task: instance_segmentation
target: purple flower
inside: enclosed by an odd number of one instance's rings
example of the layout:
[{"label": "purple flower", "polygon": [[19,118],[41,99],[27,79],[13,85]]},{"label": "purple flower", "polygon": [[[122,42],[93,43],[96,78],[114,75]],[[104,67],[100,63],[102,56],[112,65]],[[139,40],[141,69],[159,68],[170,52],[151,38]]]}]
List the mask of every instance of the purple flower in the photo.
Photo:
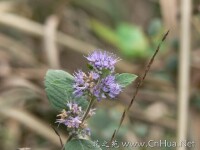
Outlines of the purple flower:
[{"label": "purple flower", "polygon": [[86,74],[80,70],[74,74],[74,82],[73,86],[74,90],[73,94],[77,97],[81,97],[82,96],[87,92],[88,92],[92,89],[100,76],[98,76],[100,75],[92,71],[87,74]]},{"label": "purple flower", "polygon": [[79,126],[81,123],[80,117],[76,116],[77,117],[71,117],[71,116],[68,118],[63,122],[62,123],[66,125],[68,128],[79,128]]},{"label": "purple flower", "polygon": [[100,76],[98,73],[91,71],[90,76],[91,74],[91,77],[95,80],[97,80]]},{"label": "purple flower", "polygon": [[95,70],[101,73],[102,70],[104,69],[108,69],[112,72],[113,72],[115,68],[114,66],[119,60],[119,58],[115,55],[111,53],[104,51],[95,51],[93,52],[86,57],[89,62],[90,66],[91,64]]},{"label": "purple flower", "polygon": [[62,112],[58,115],[57,116],[61,118],[59,119],[57,119],[56,122],[59,123],[65,124],[67,127],[72,128],[78,128],[80,123],[81,123],[82,108],[78,106],[79,105],[74,102],[70,102],[68,103],[67,104],[68,110],[66,111],[67,110],[62,110]]},{"label": "purple flower", "polygon": [[[80,70],[74,74],[74,82],[73,86],[74,90],[73,94],[77,97],[80,97],[84,95],[90,94],[96,97],[98,101],[105,98],[109,97],[110,98],[114,98],[120,93],[122,89],[120,85],[115,81],[115,76],[111,74],[113,74],[115,68],[114,65],[120,60],[114,54],[104,51],[94,51],[94,52],[90,54],[87,58],[89,62],[89,64],[93,66],[93,70],[86,74]],[[109,70],[108,74],[104,74],[103,69],[107,69]]]},{"label": "purple flower", "polygon": [[117,83],[116,83],[115,78],[116,77],[112,75],[108,75],[107,77],[101,80],[100,84],[99,84],[94,87],[94,93],[93,91],[94,96],[98,99],[99,102],[102,99],[107,97],[114,98],[119,94],[122,90],[121,86]]},{"label": "purple flower", "polygon": [[85,82],[86,74],[80,70],[77,70],[79,71],[74,74],[74,78],[75,84],[74,82],[73,88],[75,89],[73,93],[75,95],[78,97],[82,96],[83,95],[85,90],[87,90],[88,86],[89,86],[87,82]]},{"label": "purple flower", "polygon": [[[55,121],[57,122],[55,123],[64,124],[68,129],[68,131],[71,136],[71,134],[78,135],[82,135],[83,137],[87,135],[90,136],[91,132],[89,128],[88,129],[87,124],[86,122],[82,122],[83,117],[85,113],[86,112],[82,111],[82,107],[77,104],[78,103],[73,102],[69,102],[68,104],[67,102],[67,110],[63,109],[59,115],[56,116],[61,117]],[[88,117],[90,117],[95,114],[95,109],[91,109],[89,113]]]}]

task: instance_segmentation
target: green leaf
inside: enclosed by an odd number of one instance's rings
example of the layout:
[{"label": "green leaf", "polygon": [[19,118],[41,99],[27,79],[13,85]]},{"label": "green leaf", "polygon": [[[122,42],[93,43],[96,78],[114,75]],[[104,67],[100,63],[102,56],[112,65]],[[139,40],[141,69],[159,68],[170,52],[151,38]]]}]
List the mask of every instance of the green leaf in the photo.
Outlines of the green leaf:
[{"label": "green leaf", "polygon": [[137,77],[137,75],[128,73],[123,73],[121,74],[116,74],[115,78],[117,83],[121,85],[123,87],[125,87],[132,83]]},{"label": "green leaf", "polygon": [[94,69],[92,65],[88,63],[87,66],[89,70],[93,70]]},{"label": "green leaf", "polygon": [[73,95],[73,90],[72,86],[74,79],[74,77],[68,73],[64,71],[60,70],[48,70],[45,77],[45,88],[47,95],[49,101],[52,106],[56,109],[60,111],[63,109],[67,108],[66,107],[67,102],[75,101],[77,103],[85,109],[86,108],[88,103],[85,97],[77,98],[76,99]]},{"label": "green leaf", "polygon": [[65,150],[101,150],[101,148],[97,148],[99,147],[95,146],[95,143],[91,141],[83,139],[75,139],[73,140],[72,140],[66,143],[65,146]]},{"label": "green leaf", "polygon": [[91,23],[93,31],[101,38],[105,40],[106,42],[111,43],[111,44],[116,46],[118,42],[118,37],[114,30],[109,27],[106,25],[94,19],[90,21],[92,22]]},{"label": "green leaf", "polygon": [[148,57],[151,51],[149,50],[150,46],[146,35],[144,33],[140,27],[127,23],[121,23],[117,24],[116,28],[114,29],[98,21],[93,19],[91,22],[93,31],[101,38],[107,42],[111,44],[119,49],[123,55],[129,58],[144,58]]},{"label": "green leaf", "polygon": [[119,23],[116,29],[116,33],[118,37],[118,40],[117,47],[119,47],[119,48],[124,55],[130,58],[130,57],[141,58],[146,58],[149,54],[149,50],[148,52],[149,44],[146,35],[145,35],[140,27],[126,23]]}]

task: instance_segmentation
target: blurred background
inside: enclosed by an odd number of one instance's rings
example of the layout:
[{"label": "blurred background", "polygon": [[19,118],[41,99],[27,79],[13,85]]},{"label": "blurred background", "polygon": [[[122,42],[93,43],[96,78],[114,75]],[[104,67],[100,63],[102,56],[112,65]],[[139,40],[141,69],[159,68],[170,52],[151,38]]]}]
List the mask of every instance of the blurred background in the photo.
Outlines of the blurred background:
[{"label": "blurred background", "polygon": [[[95,49],[100,48],[117,54],[122,60],[117,66],[116,72],[128,72],[140,75],[144,72],[146,65],[153,54],[157,46],[168,29],[170,29],[170,33],[167,39],[163,44],[140,91],[123,124],[117,137],[118,141],[137,141],[162,140],[176,141],[177,131],[177,111],[179,104],[177,99],[178,83],[178,69],[180,41],[180,20],[181,18],[180,1],[176,0],[60,0],[1,0],[0,3],[0,150],[13,150],[26,147],[32,150],[54,150],[61,149],[59,139],[51,126],[58,127],[55,123],[56,116],[58,112],[52,109],[47,99],[44,88],[44,78],[45,74],[48,69],[62,69],[72,74],[79,68],[86,70],[86,61],[83,56]],[[191,41],[190,86],[187,88],[190,93],[188,120],[188,140],[199,141],[200,125],[200,96],[199,92],[200,88],[200,46],[199,42],[200,38],[200,2],[197,0],[193,0],[192,6],[191,23]],[[130,102],[136,87],[136,83],[128,87],[116,100],[96,102],[97,110],[96,116],[90,119],[89,123],[92,130],[92,140],[100,140],[100,143],[111,138],[114,130],[118,125],[124,109]],[[64,141],[67,137],[65,128],[61,127],[57,130]],[[175,148],[169,147],[157,148],[159,150],[172,150]],[[134,148],[145,150],[145,148]]]}]

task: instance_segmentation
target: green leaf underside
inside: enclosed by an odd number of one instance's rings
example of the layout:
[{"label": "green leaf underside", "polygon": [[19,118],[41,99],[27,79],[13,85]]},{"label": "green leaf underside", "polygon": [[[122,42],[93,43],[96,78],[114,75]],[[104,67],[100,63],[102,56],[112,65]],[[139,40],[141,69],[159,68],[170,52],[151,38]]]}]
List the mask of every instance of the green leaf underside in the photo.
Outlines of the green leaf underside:
[{"label": "green leaf underside", "polygon": [[93,145],[95,144],[91,141],[83,139],[75,139],[73,140],[72,140],[66,143],[65,146],[65,150],[101,150],[101,148],[99,148]]},{"label": "green leaf underside", "polygon": [[84,109],[87,107],[88,103],[85,97],[77,98],[74,97],[72,93],[73,91],[72,85],[74,80],[73,76],[66,72],[61,70],[48,70],[45,77],[45,88],[47,95],[49,101],[54,108],[60,111],[63,109],[66,109],[66,106],[67,102],[74,101],[80,105]]},{"label": "green leaf underside", "polygon": [[120,74],[116,74],[115,78],[117,83],[123,87],[125,87],[131,84],[137,77],[137,75],[128,73],[124,73]]}]

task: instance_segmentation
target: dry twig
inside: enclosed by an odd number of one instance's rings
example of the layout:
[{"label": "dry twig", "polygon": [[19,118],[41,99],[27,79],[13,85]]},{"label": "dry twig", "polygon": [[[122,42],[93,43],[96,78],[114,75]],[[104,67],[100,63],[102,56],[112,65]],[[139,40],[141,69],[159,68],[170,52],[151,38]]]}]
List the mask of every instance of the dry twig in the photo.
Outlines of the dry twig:
[{"label": "dry twig", "polygon": [[150,60],[147,66],[143,76],[142,77],[139,81],[137,85],[136,90],[130,103],[127,108],[128,109],[125,109],[123,114],[122,114],[118,128],[113,134],[110,142],[111,143],[114,139],[120,128],[127,113],[131,107],[134,101],[141,86],[147,74],[148,73],[151,66],[153,62],[155,57],[160,49],[160,48],[162,44],[166,38],[169,32],[168,30],[167,33],[163,36],[162,40],[159,44],[154,54]]}]

